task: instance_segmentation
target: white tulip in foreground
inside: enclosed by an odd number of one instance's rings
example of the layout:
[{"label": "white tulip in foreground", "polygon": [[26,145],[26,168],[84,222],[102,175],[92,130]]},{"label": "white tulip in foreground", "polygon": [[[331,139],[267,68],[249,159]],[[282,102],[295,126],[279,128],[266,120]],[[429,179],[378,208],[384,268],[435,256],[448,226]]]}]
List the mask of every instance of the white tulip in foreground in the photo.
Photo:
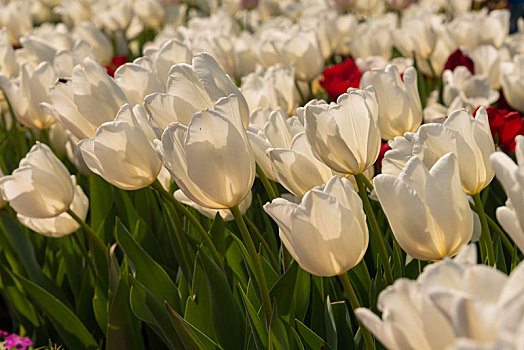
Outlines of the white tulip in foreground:
[{"label": "white tulip in foreground", "polygon": [[463,188],[467,194],[472,195],[478,193],[488,185],[493,178],[494,173],[489,162],[489,156],[496,150],[491,133],[487,114],[485,108],[481,106],[474,117],[464,109],[455,111],[449,116],[443,124],[432,123],[422,125],[417,132],[412,154],[420,157],[429,168],[440,157],[449,152],[453,153],[457,156],[460,176]]},{"label": "white tulip in foreground", "polygon": [[[36,232],[48,237],[58,238],[72,233],[79,229],[80,225],[68,213],[64,212],[54,217],[48,218],[32,218],[17,214],[18,220],[24,225]],[[89,200],[79,185],[75,185],[74,197],[72,202],[70,208],[75,214],[85,221],[89,207]],[[77,183],[72,174],[73,182]]]},{"label": "white tulip in foreground", "polygon": [[187,197],[201,206],[212,209],[226,209],[238,205],[247,196],[253,184],[256,171],[255,166],[255,159],[244,129],[239,111],[238,100],[234,94],[228,97],[220,99],[215,106],[214,110],[209,109],[196,113],[187,127],[179,123],[172,123],[167,127],[162,136],[161,141],[155,140],[156,149],[164,165],[169,171],[177,184]]},{"label": "white tulip in foreground", "polygon": [[396,239],[403,250],[413,257],[422,260],[438,260],[447,256],[454,256],[471,239],[473,232],[473,215],[469,205],[468,198],[461,187],[456,156],[450,153],[439,159],[429,171],[418,157],[413,157],[409,160],[398,177],[385,174],[376,176],[373,182],[376,194],[387,217]]},{"label": "white tulip in foreground", "polygon": [[381,144],[378,115],[378,106],[374,89],[369,87],[364,90],[355,90],[340,96],[335,104],[307,104],[305,111],[305,131],[308,140],[316,157],[337,172],[347,174],[360,174],[373,165],[377,158],[380,150]]},{"label": "white tulip in foreground", "polygon": [[0,178],[0,188],[3,197],[18,214],[33,218],[48,218],[56,216],[68,210],[73,199],[74,193],[74,184],[67,169],[53,153],[47,145],[37,142],[20,162],[19,167],[10,175]]},{"label": "white tulip in foreground", "polygon": [[422,121],[422,109],[417,86],[417,72],[413,67],[409,67],[404,74],[402,80],[397,66],[389,65],[384,70],[380,69],[374,69],[365,73],[362,78],[360,86],[364,88],[372,84],[375,89],[379,108],[380,130],[382,139],[390,140],[397,136],[401,136],[406,132],[416,132]]},{"label": "white tulip in foreground", "polygon": [[508,196],[505,206],[497,208],[496,213],[497,219],[522,252],[524,252],[524,136],[520,135],[516,137],[516,148],[515,152],[517,160],[516,165],[511,158],[502,152],[495,152],[489,157],[497,178],[503,186]]},{"label": "white tulip in foreground", "polygon": [[357,309],[355,313],[359,319],[375,336],[383,345],[392,350],[435,350],[446,349],[459,350],[488,349],[522,349],[524,340],[524,263],[520,263],[509,276],[491,267],[477,263],[475,246],[469,246],[454,259],[447,259],[427,266],[416,281],[401,278],[381,292],[378,299],[377,307],[382,313],[381,319],[371,311],[363,308]]},{"label": "white tulip in foreground", "polygon": [[369,238],[366,220],[361,200],[350,182],[345,178],[333,176],[326,185],[315,187],[307,193],[299,204],[280,198],[264,205],[264,209],[278,224],[280,238],[293,257],[303,269],[315,275],[324,276],[333,276],[341,274],[358,264],[365,254],[368,244]]},{"label": "white tulip in foreground", "polygon": [[114,121],[104,123],[98,129],[94,138],[81,140],[78,145],[82,153],[82,157],[90,170],[101,176],[107,181],[115,186],[125,190],[136,190],[150,185],[157,177],[162,165],[155,151],[153,140],[156,136],[146,117],[144,110],[137,104],[133,109],[126,103],[119,110]]}]

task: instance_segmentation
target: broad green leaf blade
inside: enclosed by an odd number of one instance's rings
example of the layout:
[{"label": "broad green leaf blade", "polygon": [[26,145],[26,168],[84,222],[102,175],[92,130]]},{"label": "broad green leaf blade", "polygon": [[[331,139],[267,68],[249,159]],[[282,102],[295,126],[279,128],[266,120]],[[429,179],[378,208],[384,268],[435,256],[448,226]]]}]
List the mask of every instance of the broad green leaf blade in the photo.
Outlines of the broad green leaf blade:
[{"label": "broad green leaf blade", "polygon": [[215,325],[215,330],[219,344],[225,349],[243,349],[245,336],[245,320],[231,290],[228,282],[219,267],[205,254],[199,254],[198,256],[206,273],[211,298],[212,318]]},{"label": "broad green leaf blade", "polygon": [[172,324],[185,348],[185,349],[190,350],[205,350],[204,346],[191,329],[186,323],[182,317],[171,308],[167,302],[165,302],[165,307],[168,313],[171,320]]},{"label": "broad green leaf blade", "polygon": [[163,303],[149,290],[135,278],[131,277],[131,283],[136,292],[134,295],[136,299],[132,302],[141,304],[141,310],[148,314],[147,319],[151,320],[151,324],[153,329],[164,341],[169,348],[173,350],[179,350],[184,348],[180,339],[177,334],[177,333],[172,324],[168,314],[164,307]]},{"label": "broad green leaf blade", "polygon": [[54,296],[33,282],[19,275],[14,275],[17,280],[21,283],[23,287],[30,296],[34,300],[53,322],[59,325],[62,329],[56,329],[61,333],[60,335],[70,349],[94,349],[98,348],[98,344],[92,336],[89,331],[73,312]]},{"label": "broad green leaf blade", "polygon": [[295,289],[298,269],[298,265],[295,261],[288,269],[272,287],[269,293],[272,300],[276,298],[277,305],[281,315],[285,315],[289,314],[292,309],[293,305],[293,299],[294,293],[290,293]]},{"label": "broad green leaf blade", "polygon": [[169,304],[174,306],[175,310],[181,311],[181,304],[178,289],[162,266],[155,261],[135,240],[119,221],[115,233],[116,239],[120,246],[123,250],[130,263],[136,279],[148,289],[160,301],[166,300]]},{"label": "broad green leaf blade", "polygon": [[297,326],[298,331],[306,344],[312,349],[319,349],[323,348],[326,349],[330,349],[329,345],[320,337],[299,320],[295,319]]},{"label": "broad green leaf blade", "polygon": [[255,343],[259,349],[267,349],[268,345],[268,335],[266,329],[264,317],[263,313],[258,313],[253,306],[250,301],[248,297],[242,289],[239,283],[238,288],[247,313],[248,314],[252,333]]}]

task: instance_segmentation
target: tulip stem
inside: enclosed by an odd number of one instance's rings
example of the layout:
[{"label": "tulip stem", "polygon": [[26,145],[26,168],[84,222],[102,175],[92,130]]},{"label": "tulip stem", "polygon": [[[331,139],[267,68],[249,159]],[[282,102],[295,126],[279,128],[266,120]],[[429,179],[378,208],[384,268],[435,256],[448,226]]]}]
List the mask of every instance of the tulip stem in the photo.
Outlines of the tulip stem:
[{"label": "tulip stem", "polygon": [[307,101],[299,85],[297,80],[295,80],[295,86],[298,92],[301,99],[301,105],[305,105]]},{"label": "tulip stem", "polygon": [[388,261],[388,256],[386,250],[385,244],[374,214],[366,191],[364,178],[366,177],[362,174],[356,174],[355,177],[358,188],[358,192],[362,200],[365,212],[370,223],[371,228],[371,232],[373,240],[378,244],[379,255],[384,269],[386,280],[388,284],[392,284],[394,280],[393,277],[390,265]]},{"label": "tulip stem", "polygon": [[74,241],[80,250],[86,261],[92,273],[96,280],[97,275],[96,270],[92,261],[84,247],[80,241],[76,233],[74,233],[71,235]]},{"label": "tulip stem", "polygon": [[82,228],[86,234],[87,234],[89,239],[95,244],[99,246],[100,249],[105,250],[106,248],[94,230],[82,219],[75,213],[70,209],[68,209],[67,212]]},{"label": "tulip stem", "polygon": [[484,244],[487,250],[488,260],[488,264],[493,267],[495,260],[492,240],[487,220],[484,210],[481,198],[479,193],[475,193],[477,194],[472,195],[473,199],[474,199],[476,211],[479,216],[482,228],[482,232],[480,238],[481,243]]},{"label": "tulip stem", "polygon": [[244,218],[247,225],[253,231],[260,241],[262,245],[268,254],[269,257],[273,266],[277,269],[280,267],[276,258],[273,254],[271,249],[269,245],[261,233],[251,219],[250,220],[248,216],[245,216]]},{"label": "tulip stem", "polygon": [[234,217],[238,227],[241,233],[254,267],[255,276],[258,284],[262,300],[262,302],[266,323],[266,328],[269,329],[270,319],[271,321],[272,310],[271,303],[264,274],[262,268],[259,256],[244,220],[237,206],[233,206],[230,210]]},{"label": "tulip stem", "polygon": [[188,219],[197,230],[200,234],[205,243],[209,249],[214,260],[221,269],[223,271],[225,271],[224,265],[222,260],[214,244],[205,230],[200,223],[191,213],[186,207],[175,199],[172,195],[167,192],[157,180],[151,184],[151,187],[157,191],[162,196],[167,200],[173,204],[176,210]]},{"label": "tulip stem", "polygon": [[[338,276],[341,282],[346,293],[351,306],[353,310],[361,307],[357,297],[349,279],[346,272]],[[366,345],[366,349],[371,350],[375,349],[375,345],[372,336],[368,329],[364,327],[364,325],[357,319],[359,323],[361,331],[364,341]]]},{"label": "tulip stem", "polygon": [[[486,218],[489,226],[492,231],[496,232],[501,239],[502,242],[508,251],[508,252],[512,252],[514,250],[514,246],[513,245],[504,232],[494,220],[490,217],[486,215]],[[478,211],[477,210],[475,206],[471,203],[470,202],[470,207],[476,212]]]},{"label": "tulip stem", "polygon": [[270,201],[271,201],[277,198],[277,197],[269,180],[257,163],[256,165],[256,172],[264,187],[268,195]]}]

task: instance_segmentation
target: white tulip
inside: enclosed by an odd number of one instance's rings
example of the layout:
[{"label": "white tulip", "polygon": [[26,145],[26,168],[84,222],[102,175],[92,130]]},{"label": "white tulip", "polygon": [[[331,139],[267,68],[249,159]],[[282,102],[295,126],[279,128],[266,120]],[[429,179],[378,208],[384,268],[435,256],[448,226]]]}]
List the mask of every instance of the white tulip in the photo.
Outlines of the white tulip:
[{"label": "white tulip", "polygon": [[0,179],[0,188],[3,197],[17,213],[33,218],[46,218],[53,217],[68,210],[73,199],[74,193],[74,185],[66,168],[54,154],[47,145],[37,142],[20,162],[19,166],[11,175],[5,176]]},{"label": "white tulip", "polygon": [[465,192],[470,195],[478,193],[488,185],[493,178],[494,173],[489,162],[489,157],[495,150],[494,142],[491,133],[487,114],[485,108],[481,106],[474,117],[464,109],[455,111],[449,116],[443,124],[432,123],[422,125],[419,129],[414,143],[413,154],[417,156],[429,167],[440,157],[447,153],[452,152],[457,156],[461,182]]},{"label": "white tulip", "polygon": [[250,125],[247,134],[257,162],[267,177],[275,182],[276,178],[272,170],[271,163],[265,151],[270,148],[289,148],[295,135],[304,131],[304,127],[300,122],[297,117],[288,118],[281,109],[271,112],[267,122],[260,128]]},{"label": "white tulip", "polygon": [[282,65],[276,65],[268,68],[265,72],[259,71],[250,74],[242,78],[241,90],[246,99],[251,111],[257,108],[269,108],[274,109],[281,108],[289,115],[293,114],[298,105],[298,99],[294,77],[294,69],[286,67]]},{"label": "white tulip", "polygon": [[415,132],[421,124],[422,118],[422,108],[418,92],[416,70],[412,67],[408,68],[405,72],[402,80],[399,72],[396,66],[388,65],[385,70],[375,69],[364,74],[361,80],[361,89],[371,85],[375,88],[378,102],[379,110],[380,130],[382,139],[390,140],[397,136],[401,136],[406,132]]},{"label": "white tulip", "polygon": [[413,17],[403,17],[400,29],[393,30],[392,34],[395,47],[406,57],[412,57],[414,52],[418,60],[428,60],[435,47],[437,35],[430,21],[428,21],[427,16]]},{"label": "white tulip", "polygon": [[516,55],[511,62],[507,62],[501,63],[500,69],[501,71],[501,84],[504,95],[509,105],[514,108],[520,111],[524,111],[524,55]]},{"label": "white tulip", "polygon": [[168,126],[162,135],[161,141],[155,140],[156,149],[165,167],[169,170],[175,181],[187,197],[199,205],[212,209],[226,209],[238,205],[248,194],[254,181],[255,173],[255,159],[242,123],[237,96],[232,95],[218,101],[214,110],[207,109],[194,115],[187,127],[179,123],[173,123]]},{"label": "white tulip", "polygon": [[461,187],[456,156],[450,153],[439,159],[429,171],[418,157],[412,157],[403,169],[398,178],[392,175],[378,175],[373,182],[376,194],[387,217],[396,239],[403,250],[413,257],[422,260],[437,260],[447,256],[454,256],[466,244],[470,241],[473,233],[473,215],[469,205],[468,198]]},{"label": "white tulip", "polygon": [[115,82],[97,62],[87,56],[80,64],[74,67],[71,79],[58,79],[54,86],[50,87],[49,95],[51,100],[51,104],[42,103],[42,106],[46,112],[58,119],[71,133],[80,139],[89,138],[95,136],[96,130],[102,123],[113,120],[118,110],[126,101],[125,95]]},{"label": "white tulip", "polygon": [[[58,238],[72,233],[79,229],[80,225],[69,214],[64,212],[54,217],[48,218],[32,218],[17,214],[18,220],[24,225],[36,232],[48,237]],[[83,220],[86,219],[89,206],[89,200],[79,185],[75,185],[74,196],[70,208],[73,212]],[[77,183],[72,175],[73,183]]]},{"label": "white tulip", "polygon": [[380,150],[381,144],[378,114],[378,108],[375,93],[371,86],[364,90],[355,90],[340,96],[335,104],[330,105],[324,104],[307,104],[305,111],[305,130],[307,138],[315,156],[335,171],[346,174],[360,174],[373,165],[377,158]]},{"label": "white tulip", "polygon": [[94,138],[80,140],[78,145],[82,153],[82,157],[90,170],[101,176],[110,183],[124,190],[135,190],[148,186],[155,181],[161,168],[161,162],[155,151],[153,140],[156,136],[148,121],[144,110],[137,104],[133,109],[125,103],[118,112],[114,121],[104,123],[98,129]]},{"label": "white tulip", "polygon": [[497,101],[499,97],[499,93],[491,88],[491,82],[489,77],[484,75],[473,75],[465,66],[459,66],[452,71],[446,70],[443,74],[443,101],[446,106],[450,106],[457,98],[463,101],[469,109],[473,110],[480,105],[488,106]]},{"label": "white tulip", "polygon": [[140,57],[132,63],[127,63],[117,68],[114,74],[114,79],[115,81],[125,94],[130,105],[142,105],[145,97],[150,94],[164,90],[164,86],[154,73],[154,69],[150,60],[146,57]]},{"label": "white tulip", "polygon": [[40,103],[50,101],[48,90],[49,86],[56,80],[56,73],[50,64],[44,61],[34,69],[27,63],[21,67],[18,81],[0,75],[0,87],[4,92],[12,107],[16,117],[20,123],[31,128],[40,129],[48,129],[56,120],[40,108]]},{"label": "white tulip", "polygon": [[309,190],[299,204],[280,198],[264,205],[264,209],[278,224],[280,238],[287,249],[303,269],[315,275],[324,276],[332,276],[341,274],[360,263],[367,249],[369,238],[365,215],[363,209],[361,200],[351,184],[347,179],[335,176],[325,185],[319,186]]},{"label": "white tulip", "polygon": [[398,280],[379,294],[377,309],[382,312],[382,319],[367,309],[360,308],[355,312],[360,321],[390,350],[409,350],[422,349],[435,350],[444,349],[459,350],[488,349],[521,349],[524,326],[524,263],[519,264],[508,277],[498,270],[481,264],[476,265],[476,249],[468,247],[453,260],[447,259],[427,266],[415,282],[403,278]]},{"label": "white tulip", "polygon": [[517,160],[517,164],[508,156],[502,152],[496,152],[491,155],[490,160],[498,180],[500,181],[508,196],[505,206],[497,208],[496,213],[497,219],[522,252],[524,252],[524,136],[518,135],[516,138],[516,148],[515,152]]},{"label": "white tulip", "polygon": [[213,108],[214,103],[221,98],[234,94],[237,98],[239,111],[244,127],[247,128],[249,123],[249,107],[241,92],[210,55],[203,53],[194,56],[192,66],[183,63],[173,66],[170,72],[167,87],[167,93],[156,93],[149,95],[145,98],[144,105],[150,116],[154,125],[163,130],[172,122],[188,125],[194,114],[207,108]]}]

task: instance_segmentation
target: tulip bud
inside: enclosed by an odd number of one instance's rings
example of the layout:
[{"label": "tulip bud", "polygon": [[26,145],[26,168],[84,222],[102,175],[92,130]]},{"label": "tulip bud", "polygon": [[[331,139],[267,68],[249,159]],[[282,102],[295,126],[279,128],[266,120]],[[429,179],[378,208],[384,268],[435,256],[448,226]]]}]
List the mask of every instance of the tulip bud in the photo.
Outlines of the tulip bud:
[{"label": "tulip bud", "polygon": [[37,142],[20,162],[19,166],[11,175],[5,176],[0,179],[0,188],[3,197],[18,214],[33,218],[48,218],[56,216],[68,210],[73,199],[74,191],[74,185],[66,168],[54,154],[47,145]]},{"label": "tulip bud", "polygon": [[318,186],[307,192],[299,204],[291,202],[282,198],[278,198],[264,205],[264,209],[278,224],[280,238],[287,249],[302,268],[312,274],[322,276],[335,276],[345,272],[359,263],[365,254],[368,244],[369,238],[366,220],[361,200],[351,184],[347,179],[334,176],[326,185]]},{"label": "tulip bud", "polygon": [[365,73],[362,78],[361,87],[364,88],[372,84],[375,89],[378,101],[381,138],[383,139],[390,140],[397,136],[402,136],[406,132],[416,132],[422,121],[422,109],[417,86],[417,75],[416,71],[412,66],[405,71],[402,81],[397,67],[393,65],[388,65],[384,71],[379,69],[374,69]]},{"label": "tulip bud", "polygon": [[168,126],[162,135],[161,141],[155,140],[156,149],[164,165],[169,171],[177,184],[188,198],[201,206],[212,209],[226,209],[238,205],[248,194],[253,184],[255,175],[255,159],[242,123],[238,101],[234,94],[228,97],[220,99],[215,106],[214,110],[207,109],[194,115],[187,127],[178,123],[173,123]]},{"label": "tulip bud", "polygon": [[161,168],[161,162],[156,154],[153,141],[156,135],[150,125],[142,108],[137,105],[132,109],[126,104],[120,108],[114,121],[105,123],[100,126],[93,138],[81,140],[79,145],[83,158],[90,170],[99,175],[115,186],[125,190],[135,190],[148,186],[154,182]]},{"label": "tulip bud", "polygon": [[[79,229],[80,225],[69,214],[64,212],[54,217],[48,218],[32,218],[17,214],[18,220],[24,225],[36,232],[48,237],[58,238],[72,233]],[[76,185],[73,199],[70,208],[73,212],[83,220],[86,218],[89,206],[89,201],[87,197],[80,186]],[[74,175],[71,176],[73,183],[77,183]]]},{"label": "tulip bud", "polygon": [[524,136],[520,135],[516,137],[516,148],[515,152],[517,160],[517,164],[508,156],[502,152],[495,152],[490,156],[490,160],[497,177],[507,193],[508,199],[505,206],[497,208],[496,213],[497,219],[504,229],[510,236],[522,252],[524,252]]},{"label": "tulip bud", "polygon": [[335,104],[307,104],[305,112],[305,130],[307,139],[311,146],[314,155],[332,169],[340,173],[356,175],[363,172],[374,164],[380,151],[381,143],[378,116],[378,108],[374,89],[369,87],[365,90],[356,90],[340,96]]},{"label": "tulip bud", "polygon": [[513,58],[513,62],[503,62],[500,66],[500,80],[504,95],[509,105],[519,111],[524,112],[524,98],[523,100],[524,92],[524,55],[517,55]]},{"label": "tulip bud", "polygon": [[454,256],[471,239],[473,232],[473,215],[469,205],[468,198],[461,187],[458,171],[457,157],[453,153],[448,153],[437,161],[429,171],[418,157],[412,157],[403,169],[398,178],[392,175],[383,174],[376,176],[373,182],[376,194],[387,217],[396,239],[403,250],[416,259],[425,260],[439,260],[446,256]]}]

